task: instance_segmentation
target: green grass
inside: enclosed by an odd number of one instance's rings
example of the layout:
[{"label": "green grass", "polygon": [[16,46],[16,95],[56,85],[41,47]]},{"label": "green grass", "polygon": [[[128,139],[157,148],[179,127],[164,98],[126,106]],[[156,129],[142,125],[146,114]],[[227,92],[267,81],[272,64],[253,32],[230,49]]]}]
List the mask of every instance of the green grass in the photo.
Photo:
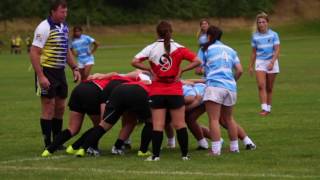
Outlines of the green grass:
[{"label": "green grass", "polygon": [[[295,179],[320,179],[320,132],[319,109],[320,99],[319,69],[320,65],[319,44],[320,39],[319,22],[313,22],[272,28],[279,32],[281,41],[280,74],[277,78],[274,91],[274,99],[272,115],[264,118],[258,116],[259,104],[255,79],[245,72],[239,83],[238,102],[235,108],[235,118],[244,128],[257,145],[257,151],[245,151],[241,143],[241,153],[236,155],[227,153],[218,158],[208,157],[206,152],[195,151],[196,142],[190,133],[190,153],[193,160],[186,162],[181,161],[178,149],[173,150],[163,149],[161,161],[156,163],[144,162],[142,158],[138,158],[136,154],[139,144],[139,134],[142,128],[138,126],[132,136],[133,144],[133,150],[123,156],[112,156],[109,152],[118,134],[119,124],[103,137],[100,145],[104,155],[99,158],[77,158],[68,156],[61,152],[56,153],[51,159],[39,158],[42,151],[42,143],[39,123],[40,105],[39,98],[34,95],[34,75],[32,71],[27,71],[30,65],[28,57],[25,53],[21,55],[11,55],[6,52],[0,53],[0,110],[1,114],[0,125],[0,179],[152,179]],[[102,43],[115,46],[97,50],[94,72],[106,72],[113,71],[126,72],[133,69],[129,64],[133,56],[148,43],[154,40],[153,34],[133,34],[129,33],[121,36],[104,35],[96,35]],[[250,31],[241,30],[237,32],[226,32],[223,38],[225,42],[237,50],[245,70],[248,66],[250,52]],[[176,40],[196,51],[196,41],[194,35],[180,34],[176,33]],[[86,120],[81,132],[90,127],[90,121]],[[68,69],[70,92],[74,86]],[[207,116],[202,116],[200,120],[203,124],[207,124]],[[68,110],[65,114],[64,128],[67,126]],[[185,78],[196,77],[190,72],[184,75]],[[227,137],[224,130],[223,136],[227,142]],[[122,49],[120,45],[131,45]],[[224,144],[224,150],[229,149]],[[73,142],[75,138],[66,143]]]}]

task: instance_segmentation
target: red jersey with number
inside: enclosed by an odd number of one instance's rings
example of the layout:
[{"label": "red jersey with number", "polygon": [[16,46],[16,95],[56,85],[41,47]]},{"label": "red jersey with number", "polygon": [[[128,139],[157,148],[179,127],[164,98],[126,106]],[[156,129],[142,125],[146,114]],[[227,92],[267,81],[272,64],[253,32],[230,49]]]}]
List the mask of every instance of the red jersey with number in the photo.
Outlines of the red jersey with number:
[{"label": "red jersey with number", "polygon": [[179,44],[171,40],[170,45],[170,53],[171,54],[167,55],[164,48],[164,39],[159,39],[159,40],[149,45],[136,55],[135,57],[141,61],[148,59],[152,70],[156,76],[152,82],[150,89],[150,95],[182,95],[183,93],[182,88],[182,84],[179,79],[178,75],[180,70],[180,67],[182,60],[187,60],[191,62],[196,58],[196,54]]}]

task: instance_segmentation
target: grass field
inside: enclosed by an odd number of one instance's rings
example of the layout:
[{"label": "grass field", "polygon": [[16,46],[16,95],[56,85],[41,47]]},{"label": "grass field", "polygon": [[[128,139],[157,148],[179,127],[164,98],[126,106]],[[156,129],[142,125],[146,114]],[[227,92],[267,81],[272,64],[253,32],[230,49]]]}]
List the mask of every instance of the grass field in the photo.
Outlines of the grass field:
[{"label": "grass field", "polygon": [[[141,128],[138,127],[132,136],[133,144],[133,149],[124,156],[112,156],[109,152],[118,134],[119,126],[114,127],[110,132],[103,137],[100,147],[103,152],[103,156],[98,158],[77,158],[66,155],[62,152],[55,153],[53,157],[48,159],[39,157],[42,151],[42,142],[39,123],[40,105],[39,98],[34,95],[34,73],[28,70],[30,65],[28,57],[25,53],[21,55],[11,55],[6,52],[0,54],[0,165],[0,179],[215,179],[320,179],[320,107],[320,76],[319,72],[320,62],[320,22],[304,23],[273,28],[280,34],[281,46],[280,66],[281,72],[275,83],[273,110],[270,116],[263,118],[258,115],[259,105],[255,79],[246,72],[239,82],[238,102],[235,108],[235,118],[244,128],[257,145],[257,149],[253,151],[246,151],[240,143],[241,153],[237,154],[223,153],[222,157],[209,157],[206,152],[195,150],[198,145],[190,133],[190,152],[192,160],[187,162],[180,161],[179,148],[173,150],[163,149],[160,162],[144,162],[142,158],[136,156]],[[129,64],[133,56],[143,47],[154,40],[153,34],[132,34],[128,33],[121,36],[104,35],[100,34],[95,36],[105,46],[97,51],[94,72],[106,72],[113,71],[126,72],[132,69]],[[223,40],[237,50],[244,66],[247,70],[250,52],[250,32],[245,30],[224,33]],[[176,40],[196,51],[195,36],[176,32]],[[81,132],[92,125],[86,120]],[[70,92],[74,85],[71,80],[70,71],[68,70],[70,86]],[[207,116],[201,116],[201,122],[207,125]],[[64,128],[67,126],[68,110],[65,114]],[[196,77],[190,72],[184,75],[185,78]],[[224,146],[224,151],[228,149],[226,142]],[[227,137],[224,130],[224,138],[227,142]],[[75,140],[71,139],[67,145]]]}]

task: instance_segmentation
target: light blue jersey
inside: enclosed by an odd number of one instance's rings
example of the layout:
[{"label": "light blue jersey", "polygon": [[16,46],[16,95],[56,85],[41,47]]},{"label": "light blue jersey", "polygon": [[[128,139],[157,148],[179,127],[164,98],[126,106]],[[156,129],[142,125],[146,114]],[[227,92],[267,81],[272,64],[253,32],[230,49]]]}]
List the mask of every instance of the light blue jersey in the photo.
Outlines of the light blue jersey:
[{"label": "light blue jersey", "polygon": [[274,46],[280,44],[280,42],[278,34],[270,29],[269,28],[267,32],[262,34],[263,33],[256,32],[253,34],[251,44],[252,47],[256,48],[256,59],[261,60],[271,60],[274,52]]},{"label": "light blue jersey", "polygon": [[220,42],[221,41],[216,41],[214,44],[210,45],[206,51],[204,51],[206,52],[200,51],[198,55],[204,62],[205,75],[206,83],[207,86],[219,87],[227,89],[233,92],[237,91],[236,81],[235,81],[233,73],[233,69],[235,65],[240,63],[240,61],[237,55],[236,51]]},{"label": "light blue jersey", "polygon": [[77,38],[72,41],[71,48],[75,50],[77,53],[77,58],[80,63],[84,63],[92,61],[94,61],[94,57],[91,53],[90,46],[95,40],[89,36],[87,35],[82,34],[80,37],[81,38]]},{"label": "light blue jersey", "polygon": [[198,43],[201,48],[208,40],[207,39],[207,34],[206,33],[202,33],[202,35],[201,33],[198,39]]},{"label": "light blue jersey", "polygon": [[205,91],[206,85],[203,83],[196,83],[192,85],[183,85],[183,95],[186,96],[203,96]]}]

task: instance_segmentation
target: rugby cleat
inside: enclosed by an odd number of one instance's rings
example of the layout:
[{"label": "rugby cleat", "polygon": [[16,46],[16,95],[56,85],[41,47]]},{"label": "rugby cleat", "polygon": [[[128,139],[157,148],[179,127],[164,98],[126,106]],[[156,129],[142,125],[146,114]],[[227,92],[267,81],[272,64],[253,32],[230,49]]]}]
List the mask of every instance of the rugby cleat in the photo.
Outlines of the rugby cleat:
[{"label": "rugby cleat", "polygon": [[114,145],[111,150],[111,153],[115,155],[124,155],[124,151],[121,149],[117,149]]},{"label": "rugby cleat", "polygon": [[148,162],[155,161],[160,161],[160,157],[153,156],[149,156],[146,160],[145,158],[145,161],[150,161]]},{"label": "rugby cleat", "polygon": [[87,155],[95,157],[99,157],[101,154],[99,150],[97,149],[95,149],[91,147],[89,147],[86,152]]},{"label": "rugby cleat", "polygon": [[144,154],[143,152],[139,150],[137,155],[140,157],[150,156],[152,153],[150,151],[146,151]]},{"label": "rugby cleat", "polygon": [[182,160],[185,161],[191,160],[190,156],[188,155],[186,156],[182,156]]},{"label": "rugby cleat", "polygon": [[41,153],[41,157],[48,157],[52,156],[52,152],[51,154],[48,150],[44,150],[42,154]]},{"label": "rugby cleat", "polygon": [[75,149],[73,149],[72,145],[69,145],[66,150],[67,155],[68,154],[73,155],[78,151]]},{"label": "rugby cleat", "polygon": [[248,150],[255,150],[256,149],[256,145],[254,144],[246,144],[245,149]]},{"label": "rugby cleat", "polygon": [[76,157],[84,157],[86,154],[85,149],[81,148],[78,150],[77,151],[75,154]]}]

